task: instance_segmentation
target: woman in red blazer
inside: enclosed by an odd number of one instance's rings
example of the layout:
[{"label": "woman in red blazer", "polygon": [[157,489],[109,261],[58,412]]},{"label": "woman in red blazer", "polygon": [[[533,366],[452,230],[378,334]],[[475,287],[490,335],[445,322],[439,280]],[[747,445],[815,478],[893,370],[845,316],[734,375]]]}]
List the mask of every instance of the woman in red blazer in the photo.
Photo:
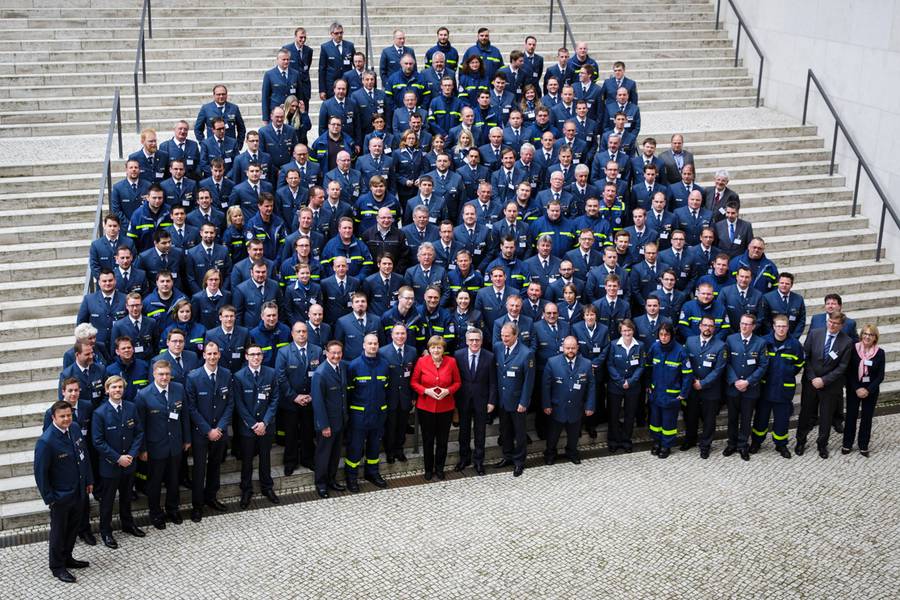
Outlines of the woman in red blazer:
[{"label": "woman in red blazer", "polygon": [[454,395],[461,386],[461,378],[454,358],[444,355],[446,344],[443,338],[432,335],[427,344],[427,352],[419,358],[414,368],[410,384],[412,388],[418,395],[416,407],[422,437],[425,472],[424,478],[429,482],[435,474],[439,480],[445,479],[444,468],[447,455],[450,428],[455,405]]}]

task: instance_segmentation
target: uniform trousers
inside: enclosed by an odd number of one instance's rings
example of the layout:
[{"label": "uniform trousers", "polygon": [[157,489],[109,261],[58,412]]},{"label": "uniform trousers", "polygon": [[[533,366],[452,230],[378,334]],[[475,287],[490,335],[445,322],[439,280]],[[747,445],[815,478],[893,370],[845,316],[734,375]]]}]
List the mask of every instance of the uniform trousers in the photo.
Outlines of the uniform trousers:
[{"label": "uniform trousers", "polygon": [[241,469],[241,477],[240,488],[242,492],[253,492],[252,478],[254,454],[258,453],[259,457],[258,472],[261,492],[265,492],[273,489],[274,485],[271,473],[271,450],[273,439],[273,432],[269,431],[264,435],[260,436],[254,435],[250,436],[240,435]]},{"label": "uniform trousers", "polygon": [[747,449],[751,432],[751,422],[754,408],[757,402],[756,398],[748,398],[746,394],[736,394],[738,395],[727,394],[728,420],[728,436],[727,447],[742,450]]},{"label": "uniform trousers", "polygon": [[607,444],[610,449],[632,449],[632,438],[636,413],[642,398],[641,390],[628,390],[625,394],[611,393],[607,394],[607,402],[609,413],[607,435],[608,439]]},{"label": "uniform trousers", "polygon": [[173,455],[158,459],[150,458],[148,480],[146,490],[151,520],[161,518],[163,514],[160,503],[162,485],[165,484],[166,490],[165,510],[168,514],[177,512],[180,500],[179,489],[179,470],[181,462],[182,451]]},{"label": "uniform trousers", "polygon": [[852,449],[857,430],[857,417],[860,416],[858,436],[858,446],[860,450],[867,451],[869,447],[874,412],[878,394],[871,395],[864,399],[857,397],[854,391],[853,396],[848,396],[846,410],[846,417],[844,425],[843,447]]},{"label": "uniform trousers", "polygon": [[105,477],[101,478],[102,491],[99,506],[99,529],[101,534],[109,536],[112,532],[112,524],[113,506],[117,492],[119,496],[119,510],[122,529],[129,529],[135,527],[131,507],[131,493],[134,477],[134,472],[120,472],[116,477]]},{"label": "uniform trousers", "polygon": [[312,408],[310,404],[306,406],[297,406],[297,410],[279,410],[278,419],[284,431],[284,467],[295,467],[299,464],[305,466],[313,464],[315,450],[314,441],[315,435]]},{"label": "uniform trousers", "polygon": [[652,437],[660,447],[668,449],[673,445],[677,432],[677,422],[679,406],[665,407],[658,405],[651,400],[649,403],[649,427]]},{"label": "uniform trousers", "polygon": [[371,476],[379,474],[379,457],[383,427],[373,428],[349,427],[348,434],[347,453],[345,459],[345,475],[348,480],[356,480],[358,476],[358,468],[365,455],[364,476]]},{"label": "uniform trousers", "polygon": [[699,445],[701,449],[709,449],[715,432],[716,417],[720,401],[719,397],[709,398],[701,398],[697,390],[692,390],[683,408],[685,433],[684,442],[688,444],[696,444],[698,440],[698,429],[701,418],[704,425],[700,434]]},{"label": "uniform trousers", "polygon": [[399,407],[395,410],[388,410],[387,413],[383,443],[387,457],[395,457],[404,453],[404,449],[406,437],[406,430],[409,419],[409,410]]},{"label": "uniform trousers", "polygon": [[321,489],[326,487],[330,483],[335,481],[341,453],[343,431],[336,432],[332,429],[331,437],[324,437],[321,433],[317,433],[317,440],[315,452],[315,484],[317,488]]},{"label": "uniform trousers", "polygon": [[214,442],[209,440],[206,436],[193,435],[192,446],[194,458],[192,476],[192,503],[194,508],[201,508],[205,502],[214,501],[220,488],[220,475],[221,465],[225,458],[229,441],[225,436]]},{"label": "uniform trousers", "polygon": [[548,419],[545,457],[555,457],[557,453],[557,447],[562,431],[565,430],[567,436],[565,450],[565,455],[570,459],[578,458],[579,454],[577,448],[582,426],[582,419],[580,418],[574,421],[564,423],[556,420],[551,415]]},{"label": "uniform trousers", "polygon": [[[470,401],[458,403],[459,415],[459,449],[460,461],[471,462],[476,465],[483,465],[485,453],[486,428],[488,419],[486,405],[476,406]],[[471,446],[474,438],[474,450]]]},{"label": "uniform trousers", "polygon": [[61,569],[65,569],[67,560],[72,558],[72,553],[77,535],[83,519],[83,500],[87,495],[85,491],[79,488],[74,495],[63,500],[52,503],[50,507],[49,567],[54,572]]},{"label": "uniform trousers", "polygon": [[771,402],[760,397],[753,420],[752,433],[754,444],[759,445],[766,439],[770,417],[774,416],[772,435],[776,448],[786,447],[788,440],[788,432],[789,422],[793,408],[792,401],[782,402]]},{"label": "uniform trousers", "polygon": [[498,406],[500,429],[500,434],[502,438],[502,448],[503,458],[518,467],[523,467],[527,452],[526,412],[520,413],[516,410],[506,410],[502,406]]}]

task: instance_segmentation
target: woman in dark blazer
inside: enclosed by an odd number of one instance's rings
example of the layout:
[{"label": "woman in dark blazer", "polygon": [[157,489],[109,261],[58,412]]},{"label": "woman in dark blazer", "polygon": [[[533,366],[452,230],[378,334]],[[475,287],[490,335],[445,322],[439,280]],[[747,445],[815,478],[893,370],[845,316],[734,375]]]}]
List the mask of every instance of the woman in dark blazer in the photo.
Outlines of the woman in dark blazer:
[{"label": "woman in dark blazer", "polygon": [[416,408],[422,435],[425,479],[429,481],[436,475],[438,479],[445,479],[444,468],[446,460],[451,422],[455,407],[454,395],[460,387],[461,381],[457,365],[453,357],[444,355],[446,344],[442,337],[432,336],[427,343],[427,351],[416,363],[409,386],[418,394]]},{"label": "woman in dark blazer", "polygon": [[857,431],[857,415],[862,407],[857,441],[860,454],[865,457],[869,457],[869,444],[875,405],[879,394],[880,384],[884,381],[886,357],[885,351],[878,347],[879,333],[875,324],[866,324],[862,329],[859,342],[854,345],[846,373],[848,394],[846,408],[842,449],[842,454],[849,454],[852,450]]}]

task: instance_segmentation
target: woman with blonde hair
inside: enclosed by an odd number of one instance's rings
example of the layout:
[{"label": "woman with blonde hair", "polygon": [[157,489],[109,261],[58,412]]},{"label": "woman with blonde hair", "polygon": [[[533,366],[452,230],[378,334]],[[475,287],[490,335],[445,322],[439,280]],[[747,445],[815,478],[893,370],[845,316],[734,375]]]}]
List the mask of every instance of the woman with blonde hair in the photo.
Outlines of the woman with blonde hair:
[{"label": "woman with blonde hair", "polygon": [[285,123],[293,127],[297,130],[297,139],[299,143],[308,144],[308,134],[311,129],[311,121],[308,115],[305,101],[294,95],[289,95],[285,100],[283,107],[285,115]]},{"label": "woman with blonde hair", "polygon": [[223,244],[228,251],[233,265],[247,257],[244,229],[244,217],[240,206],[230,206],[226,213],[226,229],[223,235]]},{"label": "woman with blonde hair", "polygon": [[862,328],[859,341],[851,352],[850,362],[846,371],[848,395],[846,402],[846,407],[842,449],[842,454],[849,454],[852,450],[857,433],[857,417],[861,406],[861,411],[857,443],[860,453],[864,457],[869,458],[869,445],[875,406],[885,374],[886,355],[884,349],[878,346],[879,334],[878,327],[870,323]]},{"label": "woman with blonde hair", "polygon": [[446,341],[441,336],[432,336],[427,343],[427,350],[416,362],[410,382],[410,386],[418,395],[416,407],[423,443],[423,453],[425,473],[424,478],[429,482],[435,475],[443,481],[451,423],[455,408],[454,395],[462,385],[458,367],[453,357],[444,355],[446,348]]}]

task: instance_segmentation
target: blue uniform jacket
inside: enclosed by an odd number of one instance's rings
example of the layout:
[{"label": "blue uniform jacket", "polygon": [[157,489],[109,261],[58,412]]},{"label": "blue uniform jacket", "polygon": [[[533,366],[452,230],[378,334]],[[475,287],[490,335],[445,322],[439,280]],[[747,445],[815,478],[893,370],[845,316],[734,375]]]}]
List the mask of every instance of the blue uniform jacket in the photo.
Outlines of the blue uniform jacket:
[{"label": "blue uniform jacket", "polygon": [[678,408],[681,402],[687,399],[693,382],[693,371],[687,351],[675,341],[671,341],[667,350],[658,340],[651,346],[647,356],[647,363],[651,367],[650,382],[650,403],[663,408]]},{"label": "blue uniform jacket", "polygon": [[225,136],[234,140],[237,148],[243,147],[246,130],[240,109],[237,105],[227,102],[221,107],[217,106],[215,102],[203,104],[199,111],[194,126],[195,139],[201,143],[207,138],[212,138],[213,119],[223,118],[226,126]]},{"label": "blue uniform jacket", "polygon": [[323,361],[314,372],[312,382],[312,399],[314,426],[316,431],[320,432],[327,428],[331,429],[333,434],[342,431],[347,420],[347,402],[349,379],[347,363],[343,361],[339,364],[337,370],[327,361]]},{"label": "blue uniform jacket", "polygon": [[239,436],[250,437],[255,436],[251,428],[258,422],[264,423],[266,427],[266,436],[274,436],[274,419],[279,401],[279,387],[276,380],[275,370],[264,365],[260,366],[258,380],[254,377],[249,365],[240,369],[232,378],[232,390],[237,414],[236,429]]},{"label": "blue uniform jacket", "polygon": [[105,367],[94,362],[88,369],[86,375],[75,361],[62,370],[59,376],[58,383],[58,399],[62,401],[62,382],[69,377],[74,377],[79,380],[80,386],[80,391],[79,400],[88,402],[95,406],[101,402],[105,396],[103,385],[106,378],[105,371]]},{"label": "blue uniform jacket", "polygon": [[241,151],[241,147],[234,138],[226,136],[220,141],[212,135],[203,140],[200,147],[201,151],[201,170],[203,175],[211,176],[211,161],[216,158],[222,159],[226,173],[229,172],[235,159]]},{"label": "blue uniform jacket", "polygon": [[387,388],[387,398],[388,410],[407,412],[412,408],[412,403],[416,395],[410,386],[410,379],[419,354],[412,345],[404,345],[399,355],[392,341],[379,348],[379,355],[387,364],[388,371]]},{"label": "blue uniform jacket", "polygon": [[168,387],[167,397],[165,401],[154,383],[139,391],[135,404],[141,422],[144,428],[143,450],[147,451],[150,460],[159,460],[180,455],[182,451],[182,444],[190,442],[190,419],[187,411],[184,388],[180,383],[174,382],[174,376]]},{"label": "blue uniform jacket", "polygon": [[294,402],[295,397],[302,394],[307,395],[311,394],[311,388],[313,373],[324,360],[322,356],[322,350],[319,346],[307,343],[305,358],[301,358],[300,349],[292,342],[278,350],[276,358],[275,369],[279,387],[279,409],[295,412],[299,409],[299,405]]},{"label": "blue uniform jacket", "polygon": [[213,341],[217,343],[221,354],[219,365],[224,368],[233,373],[240,369],[244,363],[244,352],[247,345],[251,342],[249,332],[246,328],[236,325],[233,330],[229,339],[221,327],[208,330],[205,341]]},{"label": "blue uniform jacket", "polygon": [[288,95],[297,95],[299,88],[300,72],[289,67],[283,74],[277,66],[266,72],[263,77],[261,95],[261,112],[263,121],[269,121],[272,110],[277,106],[282,106]]},{"label": "blue uniform jacket", "polygon": [[[781,314],[787,316],[789,320],[789,336],[798,339],[802,336],[806,323],[806,307],[802,296],[790,291],[786,303],[778,289],[774,289],[763,296],[759,314],[765,332],[771,331],[772,325],[772,318],[776,315]],[[855,333],[855,322],[854,324],[854,335]]]},{"label": "blue uniform jacket", "polygon": [[126,386],[123,398],[124,402],[134,402],[138,392],[150,383],[149,366],[147,361],[143,359],[135,357],[130,364],[126,365],[122,363],[121,358],[118,358],[106,367],[106,378],[116,375],[121,376],[126,382]]},{"label": "blue uniform jacket", "polygon": [[372,358],[361,355],[350,361],[347,369],[349,394],[348,402],[350,427],[358,429],[379,429],[384,427],[388,407],[386,395],[388,383],[388,365],[385,359],[377,355]]},{"label": "blue uniform jacket", "polygon": [[532,350],[518,341],[513,348],[508,358],[505,355],[506,346],[501,343],[494,343],[493,350],[497,365],[498,400],[501,408],[510,412],[516,411],[518,406],[529,407],[535,377],[534,358]]},{"label": "blue uniform jacket", "polygon": [[749,343],[745,346],[740,333],[734,333],[725,340],[728,351],[728,358],[726,370],[726,395],[731,396],[741,395],[733,385],[739,379],[747,380],[750,384],[748,388],[743,394],[746,398],[755,399],[759,397],[761,388],[760,384],[768,367],[769,359],[766,341],[762,336],[754,335],[750,338]]},{"label": "blue uniform jacket", "polygon": [[327,97],[332,97],[334,82],[341,77],[345,71],[351,68],[352,62],[352,57],[355,52],[354,43],[342,39],[340,52],[332,39],[323,43],[320,47],[318,70],[318,89],[320,93],[325,93]]},{"label": "blue uniform jacket", "polygon": [[151,182],[145,179],[139,178],[135,184],[137,189],[126,179],[121,180],[114,185],[110,199],[110,211],[120,218],[122,229],[127,229],[131,216],[134,212],[142,203],[145,198]]},{"label": "blue uniform jacket", "polygon": [[737,331],[740,323],[740,317],[745,314],[749,314],[759,317],[762,309],[762,293],[751,287],[746,291],[746,297],[742,300],[736,284],[732,284],[721,289],[716,301],[724,307],[728,316],[729,323],[733,325],[735,331]]},{"label": "blue uniform jacket", "polygon": [[533,340],[531,344],[535,351],[535,359],[536,365],[539,370],[544,368],[549,362],[551,358],[561,353],[561,349],[563,341],[570,333],[570,328],[567,322],[562,321],[558,321],[556,325],[556,333],[554,334],[547,322],[542,320],[533,323],[531,328]]},{"label": "blue uniform jacket", "polygon": [[799,340],[789,335],[784,341],[777,341],[772,333],[764,337],[768,359],[768,365],[762,381],[762,394],[764,399],[773,403],[792,403],[797,386],[796,378],[805,364],[805,355],[803,347]]},{"label": "blue uniform jacket", "polygon": [[228,369],[218,366],[215,373],[215,382],[210,378],[205,369],[201,366],[188,374],[186,386],[187,404],[193,435],[206,440],[211,429],[218,428],[227,438],[228,428],[234,409],[233,391],[231,386],[232,374]]},{"label": "blue uniform jacket", "polygon": [[157,322],[153,317],[141,316],[139,330],[135,329],[134,324],[129,315],[113,323],[112,333],[111,337],[113,341],[119,337],[129,337],[132,341],[134,348],[136,357],[148,361],[154,356],[156,348],[155,335],[157,331]]},{"label": "blue uniform jacket", "polygon": [[352,356],[354,357],[362,355],[363,351],[363,341],[366,335],[372,333],[377,334],[381,340],[381,319],[373,314],[366,313],[365,318],[364,326],[360,327],[355,313],[349,313],[339,318],[336,322],[334,328],[334,339],[340,341],[344,346],[344,351],[348,357]]},{"label": "blue uniform jacket", "polygon": [[[640,395],[641,391],[640,386],[647,360],[647,346],[636,340],[630,349],[626,349],[619,339],[610,343],[607,353],[606,366],[609,378],[608,385],[609,394],[624,395]],[[627,380],[629,388],[625,390],[623,385]]]},{"label": "blue uniform jacket", "polygon": [[701,352],[701,340],[699,334],[688,338],[684,345],[689,357],[693,371],[693,379],[700,380],[701,390],[693,390],[701,400],[716,400],[722,397],[725,368],[728,361],[728,352],[724,342],[716,337],[712,338]]},{"label": "blue uniform jacket", "polygon": [[592,373],[592,363],[582,356],[576,355],[574,369],[570,369],[569,363],[565,356],[559,355],[549,359],[542,375],[542,409],[552,408],[551,418],[560,423],[578,423],[586,411],[594,411],[596,404],[595,379]]},{"label": "blue uniform jacket", "polygon": [[153,357],[150,363],[150,369],[152,374],[153,365],[160,360],[165,360],[170,363],[172,375],[172,381],[177,383],[182,386],[185,384],[188,372],[189,373],[202,365],[196,353],[188,349],[186,343],[186,350],[181,354],[182,366],[181,368],[167,349]]},{"label": "blue uniform jacket", "polygon": [[86,493],[86,487],[93,484],[90,462],[87,455],[87,445],[78,427],[70,427],[68,437],[54,426],[46,429],[36,443],[33,464],[35,480],[43,501],[48,505],[59,502],[67,502]]},{"label": "blue uniform jacket", "polygon": [[134,461],[127,467],[121,467],[117,462],[122,455],[129,455],[136,459],[142,447],[144,435],[143,426],[134,403],[128,401],[123,401],[120,415],[111,403],[105,402],[94,411],[91,435],[92,445],[98,456],[98,473],[101,478],[112,478],[135,471],[138,462]]}]

